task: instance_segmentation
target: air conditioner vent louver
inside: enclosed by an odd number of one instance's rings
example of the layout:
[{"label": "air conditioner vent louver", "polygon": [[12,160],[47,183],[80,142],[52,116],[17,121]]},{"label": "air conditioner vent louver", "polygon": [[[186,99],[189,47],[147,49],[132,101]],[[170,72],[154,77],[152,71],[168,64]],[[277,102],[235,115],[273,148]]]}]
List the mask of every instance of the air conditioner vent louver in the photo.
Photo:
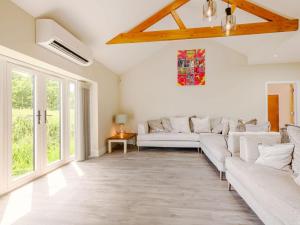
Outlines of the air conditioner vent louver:
[{"label": "air conditioner vent louver", "polygon": [[93,57],[91,51],[80,41],[69,32],[62,27],[53,20],[49,19],[38,19],[36,22],[36,43],[53,52],[73,62],[82,66],[90,66],[93,62]]},{"label": "air conditioner vent louver", "polygon": [[79,60],[80,61],[84,64],[88,63],[89,61],[86,59],[82,57],[76,53],[65,46],[56,41],[54,41],[50,43],[50,47],[51,46],[57,49],[58,50],[63,52],[69,56],[75,59],[75,60]]}]

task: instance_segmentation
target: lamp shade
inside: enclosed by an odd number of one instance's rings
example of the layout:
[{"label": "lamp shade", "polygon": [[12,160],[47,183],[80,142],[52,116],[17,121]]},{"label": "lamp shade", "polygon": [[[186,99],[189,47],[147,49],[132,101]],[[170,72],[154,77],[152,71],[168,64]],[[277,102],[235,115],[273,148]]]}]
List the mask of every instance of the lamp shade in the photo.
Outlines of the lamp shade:
[{"label": "lamp shade", "polygon": [[116,115],[115,119],[115,123],[118,124],[125,124],[127,121],[127,115],[125,114],[119,114],[117,115]]}]

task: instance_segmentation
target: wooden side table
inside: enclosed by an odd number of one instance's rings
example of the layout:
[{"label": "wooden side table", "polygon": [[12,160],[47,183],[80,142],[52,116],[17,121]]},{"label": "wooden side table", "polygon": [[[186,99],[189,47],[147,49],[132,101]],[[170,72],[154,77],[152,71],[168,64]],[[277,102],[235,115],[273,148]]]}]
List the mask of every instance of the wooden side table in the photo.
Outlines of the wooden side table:
[{"label": "wooden side table", "polygon": [[124,154],[128,153],[127,152],[127,145],[129,140],[134,140],[135,145],[136,145],[137,139],[137,134],[135,133],[125,133],[123,134],[117,134],[109,138],[108,139],[108,153],[111,153],[112,151],[112,143],[123,143],[124,147]]}]

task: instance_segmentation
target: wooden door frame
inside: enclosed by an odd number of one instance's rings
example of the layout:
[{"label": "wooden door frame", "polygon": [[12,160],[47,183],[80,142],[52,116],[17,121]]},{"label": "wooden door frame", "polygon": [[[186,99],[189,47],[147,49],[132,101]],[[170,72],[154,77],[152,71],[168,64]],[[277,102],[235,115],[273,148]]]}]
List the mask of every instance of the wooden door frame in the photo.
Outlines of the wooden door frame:
[{"label": "wooden door frame", "polygon": [[298,102],[300,99],[300,81],[267,81],[265,84],[265,117],[267,122],[268,120],[268,86],[272,84],[293,84],[295,89],[294,94],[294,117],[295,125],[300,125],[300,104],[298,104]]}]

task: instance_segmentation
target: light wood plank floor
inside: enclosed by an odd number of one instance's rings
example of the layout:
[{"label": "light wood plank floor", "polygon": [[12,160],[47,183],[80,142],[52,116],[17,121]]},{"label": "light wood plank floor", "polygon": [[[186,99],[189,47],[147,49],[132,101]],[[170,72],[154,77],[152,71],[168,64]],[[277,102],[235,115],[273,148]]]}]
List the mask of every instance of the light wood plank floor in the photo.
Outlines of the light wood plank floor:
[{"label": "light wood plank floor", "polygon": [[0,218],[1,224],[32,225],[209,225],[238,224],[243,225],[262,224],[257,217],[234,191],[227,192],[227,181],[220,181],[217,172],[204,156],[199,156],[196,151],[160,150],[147,149],[140,152],[131,151],[125,157],[120,150],[101,158],[79,163],[73,163],[62,168],[23,187],[0,199]]}]

